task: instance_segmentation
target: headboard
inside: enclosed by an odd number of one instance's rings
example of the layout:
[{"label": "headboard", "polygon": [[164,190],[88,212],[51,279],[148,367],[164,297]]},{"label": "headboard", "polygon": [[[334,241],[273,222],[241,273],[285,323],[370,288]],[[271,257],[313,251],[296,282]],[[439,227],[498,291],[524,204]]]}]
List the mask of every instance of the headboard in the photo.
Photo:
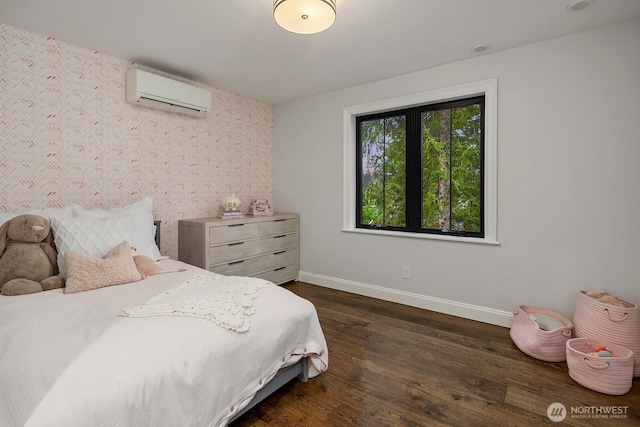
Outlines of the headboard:
[{"label": "headboard", "polygon": [[158,249],[161,249],[161,244],[160,246],[161,240],[160,242],[161,234],[161,221],[157,220],[154,220],[154,224],[156,228],[155,231],[155,240],[156,244],[158,247]]}]

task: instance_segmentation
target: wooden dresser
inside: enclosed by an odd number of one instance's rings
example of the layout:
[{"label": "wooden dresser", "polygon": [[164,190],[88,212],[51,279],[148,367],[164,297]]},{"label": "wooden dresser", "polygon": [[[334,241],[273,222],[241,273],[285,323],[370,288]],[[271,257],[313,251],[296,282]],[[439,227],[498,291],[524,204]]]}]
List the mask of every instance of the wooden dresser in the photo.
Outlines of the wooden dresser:
[{"label": "wooden dresser", "polygon": [[178,253],[178,260],[218,273],[226,275],[259,277],[280,284],[297,279],[299,267],[298,246],[298,216],[294,214],[275,214],[271,216],[249,216],[239,219],[203,218],[179,220]]}]

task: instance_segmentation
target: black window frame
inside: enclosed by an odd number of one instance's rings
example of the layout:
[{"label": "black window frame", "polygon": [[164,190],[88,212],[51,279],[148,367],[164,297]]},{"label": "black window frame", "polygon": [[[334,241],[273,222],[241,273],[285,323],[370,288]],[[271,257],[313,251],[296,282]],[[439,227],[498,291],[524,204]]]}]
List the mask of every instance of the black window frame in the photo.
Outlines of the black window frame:
[{"label": "black window frame", "polygon": [[[484,239],[486,226],[485,221],[485,130],[486,126],[485,95],[481,94],[448,101],[440,101],[409,107],[356,116],[356,181],[356,220],[355,227],[362,229],[383,230],[436,235],[466,237]],[[447,230],[422,228],[422,140],[421,115],[425,112],[473,105],[480,104],[481,117],[480,124],[481,128],[480,149],[480,231]],[[361,125],[363,121],[380,119],[403,115],[406,119],[405,177],[406,201],[405,209],[406,213],[405,227],[362,224],[362,201],[363,197],[362,176],[362,156]]]}]

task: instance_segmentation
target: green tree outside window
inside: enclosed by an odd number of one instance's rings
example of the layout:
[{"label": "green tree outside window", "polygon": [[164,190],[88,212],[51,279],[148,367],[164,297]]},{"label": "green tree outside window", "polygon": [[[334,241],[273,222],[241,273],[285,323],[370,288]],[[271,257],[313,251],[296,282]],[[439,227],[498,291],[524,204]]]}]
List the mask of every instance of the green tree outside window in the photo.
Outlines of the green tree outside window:
[{"label": "green tree outside window", "polygon": [[[359,227],[384,228],[402,231],[448,233],[467,235],[473,237],[483,237],[482,208],[483,115],[484,97],[476,97],[468,99],[433,105],[415,107],[408,109],[358,118],[359,203],[358,208]],[[419,162],[411,161],[414,156],[419,157]]]}]

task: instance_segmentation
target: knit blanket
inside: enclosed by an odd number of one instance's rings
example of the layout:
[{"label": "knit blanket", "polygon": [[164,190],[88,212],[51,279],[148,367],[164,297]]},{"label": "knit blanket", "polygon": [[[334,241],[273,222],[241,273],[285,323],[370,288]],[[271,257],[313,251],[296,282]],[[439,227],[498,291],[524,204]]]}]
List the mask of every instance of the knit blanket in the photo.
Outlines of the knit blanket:
[{"label": "knit blanket", "polygon": [[257,296],[258,291],[270,283],[264,280],[256,278],[232,276],[209,276],[195,275],[178,286],[154,297],[139,306],[123,309],[122,315],[129,317],[170,316],[182,316],[199,318],[216,323],[222,327],[237,332],[247,332],[250,327],[250,316],[255,313],[254,300]]}]

